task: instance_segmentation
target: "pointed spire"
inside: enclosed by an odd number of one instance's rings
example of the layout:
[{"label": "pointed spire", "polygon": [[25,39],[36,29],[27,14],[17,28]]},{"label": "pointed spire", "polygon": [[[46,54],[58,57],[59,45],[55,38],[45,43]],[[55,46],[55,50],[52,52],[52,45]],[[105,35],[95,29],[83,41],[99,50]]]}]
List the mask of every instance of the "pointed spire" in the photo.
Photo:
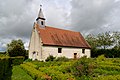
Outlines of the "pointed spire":
[{"label": "pointed spire", "polygon": [[45,20],[42,10],[42,5],[40,5],[40,9],[38,14],[38,18],[36,19],[37,23],[39,26],[44,28],[45,26]]},{"label": "pointed spire", "polygon": [[42,10],[42,5],[40,5],[40,10],[39,11],[38,18],[35,20],[41,19],[45,20]]}]

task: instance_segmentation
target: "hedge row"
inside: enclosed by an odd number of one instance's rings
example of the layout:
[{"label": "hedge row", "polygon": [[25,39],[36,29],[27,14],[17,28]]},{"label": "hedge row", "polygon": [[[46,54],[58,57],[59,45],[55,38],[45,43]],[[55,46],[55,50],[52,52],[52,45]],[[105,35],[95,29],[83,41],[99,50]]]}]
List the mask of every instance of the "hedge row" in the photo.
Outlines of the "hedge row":
[{"label": "hedge row", "polygon": [[92,71],[94,72],[92,75],[93,79],[98,80],[119,80],[120,78],[120,66],[119,62],[120,64],[120,59],[116,58],[106,58],[102,55],[103,56],[100,56],[96,59],[94,63],[96,64],[95,67],[96,68]]},{"label": "hedge row", "polygon": [[59,66],[64,65],[69,66],[75,63],[75,61],[72,61],[72,60],[68,62],[54,62],[56,61],[50,62],[44,62],[34,61],[29,63],[32,63],[38,66],[39,67],[46,67],[55,66]]},{"label": "hedge row", "polygon": [[10,80],[12,73],[12,65],[18,65],[22,63],[23,63],[24,59],[24,57],[19,57],[21,56],[17,57],[11,57],[5,56],[7,57],[3,56],[5,57],[0,57],[0,80],[6,80],[6,79]]},{"label": "hedge row", "polygon": [[11,66],[10,59],[9,57],[4,58],[6,57],[2,58],[0,58],[0,80],[5,80],[7,78],[8,79],[9,78],[10,80],[11,72],[11,68],[12,70]]},{"label": "hedge row", "polygon": [[25,64],[32,67],[36,69],[38,69],[38,66],[30,62],[25,62],[27,63],[23,63]]},{"label": "hedge row", "polygon": [[50,77],[51,79],[51,77],[42,72],[41,72],[33,67],[26,64],[21,64],[21,66],[20,64],[21,68],[25,70],[33,79],[34,80],[42,80],[40,79],[44,80],[44,79],[48,80]]},{"label": "hedge row", "polygon": [[22,56],[18,56],[16,57],[10,57],[11,61],[12,66],[13,65],[17,65],[22,64],[25,58]]},{"label": "hedge row", "polygon": [[66,73],[65,69],[63,68],[65,67],[59,66],[61,67],[57,66],[53,66],[51,67],[40,67],[39,70],[40,71],[45,73],[49,75],[50,77],[51,75],[52,80],[75,80],[74,76],[70,73]]},{"label": "hedge row", "polygon": [[101,76],[93,79],[96,80],[120,80],[120,75],[109,75],[107,76]]},{"label": "hedge row", "polygon": [[[42,78],[42,79],[51,78],[53,80],[68,80],[66,79],[70,80],[74,80],[74,76],[70,73],[67,73],[66,69],[70,63],[64,62],[66,63],[68,64],[62,64],[62,62],[59,63],[58,61],[58,65],[61,65],[59,66],[54,66],[52,65],[56,65],[51,62],[36,62],[43,65],[39,66],[37,65],[39,64],[36,65],[31,62],[27,62],[25,63],[20,65],[34,80],[37,79],[38,80]],[[47,65],[46,66],[44,65],[43,64],[43,63]],[[51,65],[49,64],[52,63]],[[41,67],[42,66],[44,67]],[[45,77],[46,76],[48,77]]]},{"label": "hedge row", "polygon": [[102,75],[106,74],[104,75],[116,75],[120,74],[120,72],[116,70],[112,70],[108,71],[110,70],[98,69],[94,69],[94,73],[97,74]]}]

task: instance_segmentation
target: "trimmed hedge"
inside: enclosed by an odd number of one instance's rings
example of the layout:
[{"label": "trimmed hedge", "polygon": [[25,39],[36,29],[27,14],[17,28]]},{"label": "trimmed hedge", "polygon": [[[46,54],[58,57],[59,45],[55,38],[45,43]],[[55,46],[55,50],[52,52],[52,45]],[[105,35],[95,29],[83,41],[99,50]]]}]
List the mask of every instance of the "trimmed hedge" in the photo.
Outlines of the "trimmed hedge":
[{"label": "trimmed hedge", "polygon": [[50,67],[41,67],[40,66],[39,71],[43,72],[48,75],[51,76],[52,80],[75,80],[74,76],[70,73],[67,73],[64,66],[52,66]]},{"label": "trimmed hedge", "polygon": [[13,65],[17,65],[22,64],[25,58],[22,56],[16,56],[18,57],[13,57],[9,58],[11,59],[11,64]]},{"label": "trimmed hedge", "polygon": [[62,57],[58,57],[54,60],[57,61],[63,61],[66,62],[70,60],[64,56]]},{"label": "trimmed hedge", "polygon": [[33,79],[34,80],[75,80],[74,76],[70,73],[69,74],[66,70],[66,67],[67,69],[69,65],[70,67],[71,63],[69,62],[42,62],[34,61],[32,62],[26,62],[20,65],[22,69],[24,69]]},{"label": "trimmed hedge", "polygon": [[10,80],[11,79],[12,71],[12,65],[18,65],[22,63],[23,63],[24,59],[25,58],[20,56],[16,57],[11,57],[5,56],[7,57],[3,56],[5,57],[0,57],[0,80]]},{"label": "trimmed hedge", "polygon": [[101,76],[93,79],[96,80],[120,80],[120,75],[109,75],[107,76]]},{"label": "trimmed hedge", "polygon": [[11,72],[12,69],[10,61],[10,58],[8,57],[4,57],[0,58],[0,80],[4,80],[8,79],[9,80],[11,77],[12,70]]},{"label": "trimmed hedge", "polygon": [[40,67],[30,62],[26,62],[25,64],[29,66],[34,67],[36,69],[38,69]]},{"label": "trimmed hedge", "polygon": [[34,80],[48,80],[48,78],[52,78],[51,77],[42,72],[41,72],[33,67],[26,64],[21,64],[21,66],[20,64],[21,68],[25,70],[33,79]]},{"label": "trimmed hedge", "polygon": [[39,67],[44,67],[57,66],[65,65],[68,66],[72,65],[77,61],[73,60],[75,61],[71,60],[69,62],[57,61],[59,62],[55,61],[45,62],[33,61],[29,63],[32,63],[38,66]]}]

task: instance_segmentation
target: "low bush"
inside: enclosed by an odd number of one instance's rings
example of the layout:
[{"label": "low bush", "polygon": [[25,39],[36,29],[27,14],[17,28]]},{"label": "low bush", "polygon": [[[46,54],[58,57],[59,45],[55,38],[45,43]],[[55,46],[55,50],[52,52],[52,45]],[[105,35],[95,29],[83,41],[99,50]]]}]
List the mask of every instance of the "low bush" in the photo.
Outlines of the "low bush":
[{"label": "low bush", "polygon": [[64,56],[62,57],[58,57],[54,60],[57,61],[64,61],[65,62],[70,60]]},{"label": "low bush", "polygon": [[36,65],[30,62],[26,62],[25,64],[32,67],[36,69],[38,69],[39,66]]},{"label": "low bush", "polygon": [[40,80],[48,78],[50,76],[48,76],[44,73],[40,71],[39,71],[33,67],[30,66],[25,64],[22,64],[20,65],[22,69],[23,68],[33,79],[34,80]]},{"label": "low bush", "polygon": [[4,53],[0,52],[0,57],[7,57],[8,55],[4,52],[2,52]]},{"label": "low bush", "polygon": [[94,69],[94,74],[97,75],[95,74],[104,75],[115,75],[120,74],[120,72],[115,70],[109,70],[111,71],[108,70],[100,69],[96,68],[98,69]]},{"label": "low bush", "polygon": [[55,57],[51,55],[48,57],[47,58],[45,61],[47,62],[50,61],[54,61],[56,57]]},{"label": "low bush", "polygon": [[74,80],[74,76],[72,74],[66,73],[61,73],[63,72],[56,69],[58,68],[59,70],[58,66],[53,66],[48,68],[46,67],[42,67],[44,68],[40,67],[39,70],[39,71],[43,72],[50,76],[51,76],[52,80]]},{"label": "low bush", "polygon": [[33,60],[31,59],[27,59],[23,62],[31,62]]},{"label": "low bush", "polygon": [[11,57],[11,64],[14,65],[18,65],[23,63],[24,59],[24,57],[22,56],[18,56],[16,57]]},{"label": "low bush", "polygon": [[93,79],[95,80],[120,80],[120,75],[109,75],[107,76],[100,76],[96,78]]},{"label": "low bush", "polygon": [[43,62],[35,61],[30,62],[38,66],[39,67],[44,67],[57,66],[66,65],[64,66],[69,66],[75,63],[76,61],[62,62],[64,61],[55,61]]},{"label": "low bush", "polygon": [[98,68],[101,69],[108,70],[109,71],[113,70],[120,71],[120,67],[118,66],[111,65],[113,66],[107,65],[99,65]]},{"label": "low bush", "polygon": [[101,55],[96,58],[98,62],[101,61],[105,61],[106,59],[104,55]]},{"label": "low bush", "polygon": [[92,64],[92,60],[88,58],[84,57],[81,58],[70,67],[70,70],[66,69],[69,71],[72,71],[70,72],[78,78],[79,77],[86,76],[90,76],[93,72],[94,65]]}]

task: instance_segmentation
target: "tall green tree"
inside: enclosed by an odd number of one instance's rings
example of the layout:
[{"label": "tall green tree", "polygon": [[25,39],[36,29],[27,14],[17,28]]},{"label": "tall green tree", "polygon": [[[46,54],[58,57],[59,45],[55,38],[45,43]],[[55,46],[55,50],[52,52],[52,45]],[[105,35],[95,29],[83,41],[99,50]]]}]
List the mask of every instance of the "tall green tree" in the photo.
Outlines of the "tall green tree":
[{"label": "tall green tree", "polygon": [[96,49],[98,44],[97,40],[95,35],[90,34],[88,35],[87,35],[85,39],[86,39],[87,43],[88,42],[92,49]]},{"label": "tall green tree", "polygon": [[12,57],[17,56],[25,56],[26,51],[24,45],[24,44],[21,39],[17,40],[13,40],[8,44],[7,45],[7,51],[6,51],[9,55],[10,56]]},{"label": "tall green tree", "polygon": [[107,57],[111,57],[109,58],[116,57],[120,57],[120,32],[116,32],[110,33],[111,32],[107,32],[105,33],[101,33],[97,35],[90,35],[92,34],[87,35],[86,39],[87,41],[91,46],[92,47],[91,52],[91,57],[96,57],[102,54],[103,54]]},{"label": "tall green tree", "polygon": [[111,34],[109,33],[111,32],[104,32],[106,33],[98,34],[97,37],[98,47],[102,48],[103,49],[107,49],[107,48],[112,46],[114,44],[114,40]]},{"label": "tall green tree", "polygon": [[120,32],[113,32],[113,37],[115,42],[114,43],[114,49],[120,49]]}]

